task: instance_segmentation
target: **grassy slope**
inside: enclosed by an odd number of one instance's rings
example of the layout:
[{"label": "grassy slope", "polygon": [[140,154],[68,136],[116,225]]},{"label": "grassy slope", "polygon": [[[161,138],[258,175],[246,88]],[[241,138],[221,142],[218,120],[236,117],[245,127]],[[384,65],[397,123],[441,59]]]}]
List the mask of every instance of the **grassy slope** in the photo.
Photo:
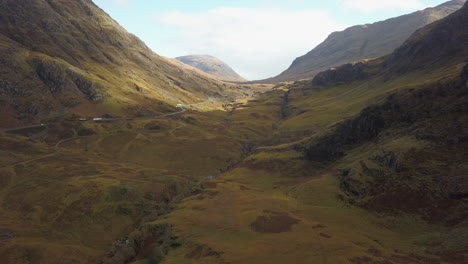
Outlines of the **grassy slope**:
[{"label": "grassy slope", "polygon": [[[281,122],[276,131],[276,138],[266,142],[270,147],[261,147],[240,165],[213,182],[212,187],[209,191],[187,199],[168,217],[157,222],[173,224],[175,232],[183,240],[183,246],[169,253],[164,263],[359,263],[431,263],[443,260],[447,263],[464,263],[463,257],[457,253],[450,257],[431,255],[426,252],[459,252],[464,246],[456,236],[446,237],[455,227],[446,228],[443,224],[426,222],[420,215],[409,212],[375,214],[349,204],[347,196],[339,187],[338,170],[352,167],[359,168],[359,160],[366,160],[370,167],[380,167],[366,159],[380,151],[407,153],[411,151],[433,151],[433,143],[406,135],[404,131],[389,131],[378,143],[370,142],[348,150],[345,156],[334,164],[304,161],[301,153],[290,147],[298,144],[301,133],[314,134],[321,135],[343,120],[356,115],[369,104],[381,102],[385,95],[398,90],[417,89],[422,86],[458,76],[460,68],[453,68],[448,71],[444,70],[407,75],[392,81],[384,82],[378,78],[366,83],[357,83],[319,91],[295,90],[290,93],[290,104],[294,110],[290,118]],[[287,214],[300,222],[288,231],[277,233],[262,233],[251,229],[258,217],[269,215],[271,211]],[[276,228],[288,222],[287,218],[272,219],[261,224],[267,228]],[[261,107],[252,106],[237,112],[238,116],[262,111]],[[293,137],[294,143],[271,147],[277,142],[288,142]],[[410,163],[406,166],[416,166]]]},{"label": "grassy slope", "polygon": [[[243,105],[234,104],[226,107],[234,111],[191,112],[163,120],[122,122],[114,124],[86,124],[97,134],[67,142],[60,146],[61,153],[38,160],[45,153],[54,153],[54,143],[76,132],[85,133],[82,127],[75,125],[53,127],[46,133],[34,131],[33,142],[22,136],[2,135],[2,140],[1,171],[1,209],[6,216],[0,220],[0,261],[7,263],[60,263],[69,262],[86,263],[98,261],[113,247],[115,253],[124,254],[129,249],[118,244],[128,244],[138,251],[137,257],[107,263],[150,263],[158,259],[171,248],[163,263],[394,263],[441,263],[466,264],[466,236],[465,207],[451,207],[457,210],[453,215],[461,218],[455,226],[439,221],[430,222],[421,212],[365,210],[356,205],[369,206],[365,197],[353,197],[342,188],[340,178],[343,169],[356,168],[356,181],[366,184],[373,183],[359,166],[362,159],[371,169],[383,169],[382,164],[370,161],[369,157],[383,151],[401,152],[410,156],[402,161],[411,168],[422,163],[424,169],[448,168],[450,173],[464,173],[466,154],[462,148],[449,149],[445,144],[436,145],[426,139],[416,138],[410,126],[390,127],[378,138],[345,147],[343,156],[331,163],[305,160],[300,148],[326,134],[333,133],[336,123],[360,115],[360,111],[371,103],[381,103],[389,92],[422,91],[422,97],[427,86],[433,86],[459,75],[461,69],[457,66],[435,71],[404,74],[397,79],[377,77],[367,82],[358,82],[322,90],[292,90],[285,101],[285,90],[277,89]],[[400,182],[417,185],[431,195],[430,178],[407,177]],[[438,125],[440,120],[428,119],[415,122],[422,130]],[[173,212],[162,217],[158,216],[169,211],[178,199],[190,194]],[[395,196],[401,205],[411,204],[411,200]],[[219,173],[223,174],[218,179],[197,183]],[[172,225],[172,234],[164,235],[160,231]],[[451,150],[460,151],[452,161]],[[137,235],[153,229],[151,235]],[[409,173],[395,176],[413,176]]]},{"label": "grassy slope", "polygon": [[[359,162],[376,153],[376,149],[403,152],[427,147],[427,143],[393,132],[378,144],[370,142],[349,150],[348,155],[334,164],[306,161],[296,146],[326,132],[335,124],[358,113],[371,102],[380,102],[388,92],[454,76],[458,70],[440,72],[411,75],[389,82],[373,79],[370,84],[356,83],[319,91],[290,91],[290,115],[285,120],[281,114],[284,103],[284,90],[275,90],[243,104],[235,105],[233,111],[187,112],[180,116],[151,121],[134,121],[111,124],[86,124],[95,134],[64,143],[60,147],[62,154],[2,168],[2,209],[8,217],[2,219],[0,229],[10,231],[18,236],[13,239],[2,238],[0,249],[3,263],[27,263],[29,257],[37,259],[38,263],[60,263],[64,260],[88,263],[102,258],[115,239],[125,237],[143,222],[151,226],[172,225],[179,247],[172,247],[164,263],[281,263],[288,261],[299,263],[366,263],[390,261],[394,263],[427,263],[427,258],[438,259],[425,253],[438,236],[449,231],[440,224],[429,224],[414,214],[377,215],[349,204],[347,195],[341,190],[337,173],[339,169],[359,167]],[[53,152],[53,143],[74,132],[84,133],[81,126],[51,128],[46,134],[34,133],[41,140],[32,141],[20,136],[6,136],[5,151],[2,155],[2,165],[30,159]],[[195,192],[181,203],[174,212],[161,219],[156,216],[168,211],[179,195],[189,194],[192,183],[220,173],[221,178],[203,183],[206,188]],[[144,254],[133,260],[139,264],[152,257]],[[8,148],[19,151],[7,154]],[[457,241],[448,239],[444,245]],[[259,233],[258,228],[268,230]],[[367,163],[371,167],[379,164]]]},{"label": "grassy slope", "polygon": [[222,82],[199,70],[181,63],[175,60],[162,57],[153,52],[137,37],[129,33],[99,8],[91,1],[72,1],[68,0],[52,1],[42,0],[33,2],[8,0],[6,4],[8,8],[1,8],[0,33],[1,75],[2,81],[0,106],[5,117],[9,122],[0,126],[5,127],[11,126],[15,123],[28,123],[42,119],[60,117],[73,114],[92,117],[107,114],[123,116],[134,116],[139,114],[172,111],[171,106],[180,103],[199,103],[211,98],[227,101],[252,94],[253,89]]},{"label": "grassy slope", "polygon": [[[277,122],[276,105],[264,107],[263,123],[247,121],[241,116],[215,111],[209,113],[187,112],[182,115],[147,121],[135,121],[111,123],[68,124],[51,126],[47,129],[39,129],[20,131],[15,134],[2,134],[2,147],[0,167],[0,179],[2,184],[0,190],[2,218],[0,222],[0,263],[27,263],[32,258],[37,263],[56,263],[71,262],[82,263],[99,262],[111,248],[112,242],[129,234],[144,223],[153,220],[169,210],[179,197],[189,194],[198,187],[197,182],[235,166],[250,150],[254,143],[271,131],[273,122]],[[77,133],[79,138],[61,143],[56,153],[54,149],[55,142]],[[7,234],[14,234],[15,238],[9,238]]]}]

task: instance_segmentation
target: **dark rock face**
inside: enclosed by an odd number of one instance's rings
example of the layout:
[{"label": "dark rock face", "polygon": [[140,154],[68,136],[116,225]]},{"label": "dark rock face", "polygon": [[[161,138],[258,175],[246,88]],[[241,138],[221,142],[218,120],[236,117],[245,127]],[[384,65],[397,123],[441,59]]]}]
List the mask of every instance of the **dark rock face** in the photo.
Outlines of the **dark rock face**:
[{"label": "dark rock face", "polygon": [[39,77],[49,88],[51,93],[63,92],[64,91],[71,91],[76,87],[74,84],[67,76],[65,69],[57,63],[50,62],[46,62],[38,58],[32,60],[36,67],[36,71]]},{"label": "dark rock face", "polygon": [[[338,124],[333,132],[311,141],[305,148],[305,156],[310,160],[330,162],[343,156],[345,148],[374,139],[383,131],[396,125],[407,127],[424,120],[432,120],[441,116],[459,116],[466,112],[468,105],[463,101],[466,97],[465,86],[466,80],[463,80],[464,84],[460,83],[459,79],[428,86],[408,93],[394,94],[389,96],[384,103],[366,108],[355,118]],[[449,127],[445,126],[441,127],[433,123],[431,129],[419,128],[414,130],[415,136],[420,139],[441,143],[452,144],[457,142],[459,144],[464,142],[466,135],[462,131],[463,126],[458,121]],[[388,153],[383,156],[374,158],[392,171],[398,172],[402,170],[401,159],[401,153]]]},{"label": "dark rock face", "polygon": [[307,147],[305,152],[307,159],[322,161],[331,161],[343,156],[343,146],[359,143],[374,138],[384,129],[389,125],[390,121],[384,119],[384,118],[379,107],[370,107],[362,111],[362,112],[357,118],[345,122],[339,125],[335,131],[335,132],[318,140],[318,142]]},{"label": "dark rock face", "polygon": [[356,197],[364,196],[367,193],[364,186],[360,181],[356,180],[353,176],[355,176],[356,172],[354,169],[346,169],[342,171],[341,172],[339,176],[340,186],[341,189],[350,195]]},{"label": "dark rock face", "polygon": [[74,92],[78,91],[85,95],[90,101],[99,102],[103,100],[104,96],[97,91],[95,84],[82,75],[56,62],[43,60],[39,58],[33,59],[33,64],[35,65],[36,71],[39,77],[49,88],[51,93],[55,93]]},{"label": "dark rock face", "polygon": [[373,160],[381,163],[387,168],[394,172],[399,172],[402,170],[401,163],[401,154],[396,152],[392,152],[382,155],[384,156],[379,156],[369,157],[369,160]]},{"label": "dark rock face", "polygon": [[324,87],[338,85],[364,79],[370,76],[365,70],[366,64],[363,62],[357,62],[359,63],[351,64],[353,63],[346,64],[337,68],[333,68],[326,71],[320,73],[315,76],[311,83],[313,86]]},{"label": "dark rock face", "polygon": [[[393,214],[405,213],[418,214],[429,221],[443,222],[453,226],[466,220],[466,202],[468,198],[468,176],[465,168],[468,146],[468,120],[466,116],[468,109],[468,96],[466,84],[468,72],[466,67],[460,75],[450,80],[442,80],[429,84],[425,84],[413,89],[395,92],[380,104],[371,106],[364,110],[356,117],[336,126],[334,130],[323,136],[314,138],[304,147],[306,159],[321,162],[331,162],[336,161],[354,148],[365,144],[366,148],[372,145],[380,147],[373,150],[367,160],[355,160],[358,164],[341,171],[337,175],[341,189],[346,195],[343,199],[349,202],[377,212]],[[407,149],[406,141],[396,142],[397,138],[407,138],[416,144]],[[354,157],[347,155],[346,162]],[[372,140],[373,144],[366,143]]]}]

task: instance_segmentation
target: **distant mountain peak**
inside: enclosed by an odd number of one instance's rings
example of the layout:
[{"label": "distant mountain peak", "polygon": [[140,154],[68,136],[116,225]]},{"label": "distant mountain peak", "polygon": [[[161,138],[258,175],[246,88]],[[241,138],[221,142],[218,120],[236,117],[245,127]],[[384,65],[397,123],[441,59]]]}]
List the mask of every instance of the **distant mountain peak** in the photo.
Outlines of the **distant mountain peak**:
[{"label": "distant mountain peak", "polygon": [[221,80],[227,81],[242,82],[247,81],[237,73],[228,65],[226,63],[215,57],[210,55],[188,55],[186,56],[177,57],[176,59],[186,64],[199,69],[216,77]]}]

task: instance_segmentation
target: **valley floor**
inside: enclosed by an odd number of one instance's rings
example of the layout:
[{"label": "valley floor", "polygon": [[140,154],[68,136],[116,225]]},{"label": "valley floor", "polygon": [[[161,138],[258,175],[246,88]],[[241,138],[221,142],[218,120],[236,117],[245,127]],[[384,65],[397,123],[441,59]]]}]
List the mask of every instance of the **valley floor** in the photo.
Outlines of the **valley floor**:
[{"label": "valley floor", "polygon": [[[2,134],[0,158],[0,202],[0,263],[163,263],[168,264],[189,263],[256,263],[381,264],[466,263],[466,224],[463,220],[449,226],[442,222],[430,221],[421,213],[402,210],[396,213],[369,207],[374,198],[368,192],[373,180],[365,173],[383,170],[382,166],[369,158],[384,153],[433,153],[437,145],[429,140],[401,131],[402,127],[388,129],[378,138],[363,141],[345,149],[345,155],[333,162],[309,160],[304,154],[309,146],[335,129],[338,124],[356,117],[369,105],[383,102],[387,95],[403,86],[413,88],[420,84],[421,76],[414,75],[387,82],[376,80],[334,87],[324,90],[306,90],[291,86],[279,87],[248,102],[229,105],[228,111],[189,111],[152,120],[123,120],[112,122],[55,124],[36,131],[18,131]],[[431,164],[422,162],[420,166],[431,166],[430,170],[451,169],[454,174],[467,169],[463,162],[457,168],[447,161],[434,158]],[[348,183],[340,176],[347,168],[357,171]],[[423,77],[427,81],[444,79],[447,73]],[[452,162],[462,161],[467,154],[460,148],[460,155]],[[399,173],[384,170],[388,178],[399,177]],[[454,229],[459,233],[446,238]]]},{"label": "valley floor", "polygon": [[434,233],[436,229],[415,218],[401,219],[383,219],[372,215],[365,211],[346,204],[338,199],[338,182],[332,173],[327,172],[307,178],[295,179],[288,175],[256,169],[239,168],[228,173],[219,180],[211,182],[211,188],[205,192],[184,201],[177,210],[160,222],[173,224],[176,235],[181,237],[184,242],[182,247],[170,252],[164,263],[299,263],[428,263],[428,258],[422,249],[414,244],[420,238]]}]

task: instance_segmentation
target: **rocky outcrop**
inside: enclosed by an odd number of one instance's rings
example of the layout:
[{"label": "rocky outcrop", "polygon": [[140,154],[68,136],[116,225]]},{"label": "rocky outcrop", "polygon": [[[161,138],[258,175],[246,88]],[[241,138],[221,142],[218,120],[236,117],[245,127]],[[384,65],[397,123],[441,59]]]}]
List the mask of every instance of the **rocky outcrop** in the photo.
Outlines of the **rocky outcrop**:
[{"label": "rocky outcrop", "polygon": [[[468,110],[468,104],[462,100],[467,96],[465,85],[465,80],[461,83],[460,78],[446,82],[433,84],[411,91],[403,91],[399,93],[390,95],[383,103],[365,108],[357,117],[338,124],[330,133],[311,140],[305,148],[305,156],[311,160],[331,162],[343,156],[346,148],[374,139],[383,131],[389,128],[397,126],[409,127],[415,123],[434,119],[441,116],[445,118],[449,112],[454,116],[458,116]],[[462,143],[466,140],[460,121],[454,122],[452,127],[432,122],[430,127],[415,128],[413,133],[417,138],[445,144]],[[395,172],[402,170],[400,153],[388,153],[376,159]]]},{"label": "rocky outcrop", "polygon": [[348,83],[359,80],[365,79],[371,75],[366,72],[366,62],[358,62],[356,63],[349,63],[336,68],[333,68],[326,71],[320,73],[315,76],[311,83],[312,86],[319,87],[326,87],[338,85]]},{"label": "rocky outcrop", "polygon": [[104,98],[103,94],[97,90],[97,85],[81,74],[55,61],[49,61],[39,58],[33,58],[33,64],[39,77],[49,89],[52,94],[59,93],[71,93],[79,91],[89,99],[94,102],[101,102]]},{"label": "rocky outcrop", "polygon": [[311,160],[324,161],[332,161],[343,156],[344,146],[363,142],[374,138],[392,122],[391,120],[386,120],[381,112],[386,110],[388,106],[375,106],[367,108],[357,117],[338,125],[334,132],[321,138],[316,140],[306,148],[305,153],[306,157]]},{"label": "rocky outcrop", "polygon": [[387,168],[394,172],[399,172],[402,170],[401,161],[401,154],[396,152],[389,152],[381,156],[377,156],[369,157],[369,160],[372,160],[381,163]]},{"label": "rocky outcrop", "polygon": [[366,192],[364,184],[354,178],[356,171],[353,169],[345,169],[340,172],[339,176],[340,188],[345,192],[350,195],[354,197],[358,197],[366,195],[367,191]]}]

